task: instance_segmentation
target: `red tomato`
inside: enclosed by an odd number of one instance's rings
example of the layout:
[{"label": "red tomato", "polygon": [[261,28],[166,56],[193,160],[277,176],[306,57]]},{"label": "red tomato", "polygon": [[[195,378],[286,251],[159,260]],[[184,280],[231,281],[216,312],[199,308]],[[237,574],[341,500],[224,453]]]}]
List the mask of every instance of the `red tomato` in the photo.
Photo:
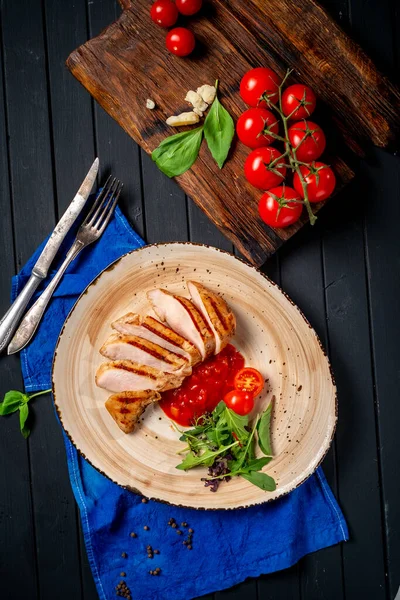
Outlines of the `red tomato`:
[{"label": "red tomato", "polygon": [[176,7],[180,13],[186,16],[190,16],[195,14],[201,9],[202,5],[202,0],[176,0]]},{"label": "red tomato", "polygon": [[295,84],[289,87],[282,93],[282,109],[285,116],[290,116],[291,119],[297,120],[307,118],[312,114],[316,106],[316,96],[311,88],[302,84]]},{"label": "red tomato", "polygon": [[261,198],[259,204],[259,213],[262,220],[268,225],[272,227],[286,227],[296,222],[300,217],[302,210],[302,203],[290,201],[293,200],[301,200],[298,194],[293,188],[285,186],[280,186],[267,191]]},{"label": "red tomato", "polygon": [[240,84],[240,94],[245,103],[253,107],[259,106],[264,108],[268,106],[268,102],[264,98],[268,98],[272,103],[276,103],[278,99],[278,89],[281,82],[280,78],[275,72],[268,68],[258,67],[247,72],[243,77]]},{"label": "red tomato", "polygon": [[248,393],[255,397],[260,394],[263,389],[264,385],[264,381],[263,377],[259,371],[254,368],[246,367],[237,372],[234,381],[234,385],[236,390],[243,391]]},{"label": "red tomato", "polygon": [[297,122],[290,126],[288,130],[288,136],[291,143],[296,150],[296,156],[299,161],[304,162],[310,162],[319,158],[325,149],[326,145],[326,138],[321,128],[313,122],[304,120],[304,121]]},{"label": "red tomato", "polygon": [[[308,198],[310,202],[319,202],[327,199],[334,191],[336,184],[335,174],[331,168],[322,162],[313,162],[308,167],[304,166],[300,166],[300,170],[307,184],[307,188]],[[302,183],[299,176],[296,172],[294,175],[293,182],[294,187],[303,199],[304,197]]]},{"label": "red tomato", "polygon": [[154,22],[162,27],[166,27],[167,28],[173,26],[176,22],[178,18],[178,10],[175,4],[170,0],[157,0],[153,4],[150,11],[151,18]]},{"label": "red tomato", "polygon": [[249,154],[245,162],[244,169],[246,179],[254,186],[260,189],[266,190],[273,187],[280,185],[284,179],[286,172],[286,166],[280,166],[280,161],[276,162],[270,169],[269,165],[281,157],[281,152],[272,147],[262,147],[254,150]]},{"label": "red tomato", "polygon": [[279,127],[277,119],[273,113],[263,108],[252,108],[245,111],[239,118],[236,125],[237,134],[242,143],[251,148],[257,148],[270,145],[275,140],[272,136],[268,134],[268,130],[275,134],[278,134]]},{"label": "red tomato", "polygon": [[251,412],[254,406],[254,400],[252,394],[242,391],[236,390],[236,389],[229,392],[225,395],[223,400],[227,406],[235,412],[240,415],[246,415]]},{"label": "red tomato", "polygon": [[166,39],[166,46],[169,51],[174,54],[181,57],[189,55],[193,51],[195,47],[195,38],[192,32],[185,28],[181,27],[177,27],[168,32]]}]

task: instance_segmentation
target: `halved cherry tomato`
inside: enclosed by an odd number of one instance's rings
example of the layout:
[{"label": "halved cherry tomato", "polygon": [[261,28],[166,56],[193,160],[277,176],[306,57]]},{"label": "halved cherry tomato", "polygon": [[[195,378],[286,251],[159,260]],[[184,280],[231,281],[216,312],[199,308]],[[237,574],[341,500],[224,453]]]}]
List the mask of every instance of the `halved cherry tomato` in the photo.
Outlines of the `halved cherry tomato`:
[{"label": "halved cherry tomato", "polygon": [[254,368],[246,367],[238,371],[236,375],[235,374],[234,385],[236,390],[243,391],[249,393],[254,397],[255,397],[262,392],[264,385],[264,381],[263,377],[259,371]]},{"label": "halved cherry tomato", "polygon": [[278,99],[278,89],[281,82],[280,78],[275,72],[268,68],[258,67],[247,72],[243,77],[240,84],[240,94],[245,103],[253,107],[268,107],[268,103],[263,98],[267,97],[272,103],[276,103]]},{"label": "halved cherry tomato", "polygon": [[176,5],[170,0],[156,0],[152,5],[150,12],[151,18],[155,23],[162,27],[168,28],[173,26],[176,22],[178,18],[178,10]]},{"label": "halved cherry tomato", "polygon": [[302,84],[294,84],[285,89],[282,95],[282,108],[286,117],[290,115],[290,119],[297,120],[307,118],[314,112],[316,105],[316,96],[311,88]]},{"label": "halved cherry tomato", "polygon": [[[280,164],[285,162],[283,158],[281,162],[277,159],[283,154],[275,148],[271,147],[262,147],[254,150],[249,154],[245,162],[244,169],[246,179],[254,186],[260,189],[265,190],[278,186],[283,182],[286,174],[286,167]],[[270,165],[275,162],[272,167]]]},{"label": "halved cherry tomato", "polygon": [[259,204],[259,213],[261,218],[268,226],[281,228],[289,226],[297,221],[300,217],[303,205],[299,203],[300,199],[299,195],[294,189],[287,186],[280,186],[267,191],[261,198]]},{"label": "halved cherry tomato", "polygon": [[[319,202],[328,198],[334,191],[336,184],[335,174],[331,168],[322,162],[314,162],[307,166],[300,166],[300,170],[307,184],[307,191],[309,202]],[[296,172],[293,179],[294,187],[301,197],[304,197],[303,187],[299,176]]]},{"label": "halved cherry tomato", "polygon": [[225,395],[223,399],[226,405],[235,412],[240,415],[246,415],[251,412],[254,406],[254,399],[252,394],[246,392],[240,391],[236,389],[229,392]]},{"label": "halved cherry tomato", "polygon": [[270,145],[275,140],[272,136],[267,134],[269,131],[277,135],[279,128],[277,118],[272,112],[262,108],[250,108],[243,113],[239,118],[236,125],[236,130],[240,141],[252,149]]},{"label": "halved cherry tomato", "polygon": [[181,57],[189,55],[193,51],[195,47],[195,38],[192,32],[185,28],[181,27],[177,27],[168,32],[166,39],[166,46],[169,51],[177,56]]},{"label": "halved cherry tomato", "polygon": [[176,0],[176,7],[180,13],[186,16],[190,16],[195,14],[201,9],[202,5],[202,0]]},{"label": "halved cherry tomato", "polygon": [[292,146],[296,148],[296,156],[299,161],[304,162],[310,162],[319,158],[325,150],[326,142],[325,136],[320,126],[313,122],[304,120],[295,123],[288,128],[288,136]]}]

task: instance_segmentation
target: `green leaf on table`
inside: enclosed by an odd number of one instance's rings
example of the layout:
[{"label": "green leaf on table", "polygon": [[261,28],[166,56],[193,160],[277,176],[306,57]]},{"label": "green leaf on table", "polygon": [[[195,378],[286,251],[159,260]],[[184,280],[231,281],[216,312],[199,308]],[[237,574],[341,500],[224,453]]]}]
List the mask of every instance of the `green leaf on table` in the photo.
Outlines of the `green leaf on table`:
[{"label": "green leaf on table", "polygon": [[235,130],[233,120],[228,112],[219,101],[217,94],[205,120],[204,127],[204,135],[211,153],[218,165],[221,170],[224,163],[227,158]]},{"label": "green leaf on table", "polygon": [[30,428],[27,427],[26,422],[29,415],[29,408],[27,403],[23,403],[19,408],[20,425],[20,429],[22,434],[25,439],[29,436],[30,432]]},{"label": "green leaf on table", "polygon": [[271,419],[273,403],[273,397],[270,403],[267,408],[263,413],[257,424],[258,442],[260,448],[264,454],[268,456],[272,456],[271,436],[270,433]]},{"label": "green leaf on table", "polygon": [[253,484],[265,491],[274,491],[276,488],[276,484],[274,479],[265,473],[257,471],[252,471],[249,473],[241,473],[241,476],[248,481]]},{"label": "green leaf on table", "polygon": [[153,161],[157,164],[158,168],[169,177],[179,176],[190,168],[197,158],[203,137],[203,125],[201,127],[173,135],[163,140],[159,146],[153,151],[151,156]]},{"label": "green leaf on table", "polygon": [[12,413],[17,411],[21,405],[23,405],[27,403],[29,399],[27,395],[19,391],[11,390],[6,393],[2,403],[0,403],[0,416],[4,416]]}]

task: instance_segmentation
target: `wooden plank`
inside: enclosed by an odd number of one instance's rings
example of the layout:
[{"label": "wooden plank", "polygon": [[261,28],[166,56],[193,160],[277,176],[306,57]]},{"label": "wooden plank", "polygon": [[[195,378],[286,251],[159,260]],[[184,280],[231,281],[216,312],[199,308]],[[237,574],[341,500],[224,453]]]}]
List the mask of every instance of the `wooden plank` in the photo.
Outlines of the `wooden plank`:
[{"label": "wooden plank", "polygon": [[[19,432],[18,415],[12,415],[6,418],[1,418],[0,429],[0,529],[1,549],[0,572],[2,595],[11,598],[15,590],[15,582],[18,582],[18,592],[23,597],[37,599],[37,572],[33,515],[28,444]],[[10,282],[16,267],[16,257],[14,253],[13,220],[10,191],[6,120],[6,103],[3,76],[3,55],[2,40],[3,32],[1,32],[0,49],[0,212],[0,256],[2,256],[0,274],[0,314],[4,314],[10,303]],[[22,378],[20,372],[19,358],[15,356],[9,357],[1,356],[0,361],[1,370],[0,399],[9,389],[22,389]],[[16,560],[16,549],[23,549]]]},{"label": "wooden plank", "polygon": [[[221,96],[226,106],[233,116],[238,117],[245,107],[237,93],[241,77],[253,64],[269,64],[282,74],[285,70],[274,52],[269,52],[266,44],[259,45],[255,36],[227,11],[225,4],[215,0],[213,7],[213,19],[201,18],[192,21],[193,30],[208,52],[200,57],[195,54],[192,59],[178,60],[165,51],[165,32],[149,23],[148,0],[136,0],[133,10],[126,10],[118,21],[72,54],[66,64],[94,97],[149,154],[171,131],[164,121],[168,115],[185,107],[184,97],[188,87],[196,88],[200,82],[214,80],[219,72],[224,74],[220,84]],[[219,170],[204,143],[195,165],[177,179],[185,191],[235,244],[244,255],[258,265],[307,221],[306,211],[298,223],[285,230],[271,229],[262,222],[258,214],[258,200],[261,195],[240,176],[248,152],[243,145],[234,143],[229,159],[223,169]],[[353,174],[343,160],[333,156],[330,160],[334,165],[339,182],[338,189],[352,178]],[[146,99],[150,95],[156,101],[157,109],[150,112],[146,107]],[[236,42],[240,39],[240,48]]]},{"label": "wooden plank", "polygon": [[[3,4],[3,22],[8,113],[9,117],[10,161],[15,220],[16,242],[18,250],[18,266],[24,263],[43,239],[55,225],[55,208],[51,150],[50,119],[46,73],[46,58],[42,8],[40,0],[25,3],[23,12],[17,3],[7,0]],[[76,559],[77,542],[65,533],[76,528],[75,508],[67,476],[65,455],[59,427],[55,425],[55,415],[51,400],[49,396],[40,398],[33,403],[32,410],[38,416],[29,441],[31,464],[31,479],[37,551],[38,583],[41,597],[48,598],[62,585],[59,594],[61,598],[80,598],[80,583],[79,564]]]}]

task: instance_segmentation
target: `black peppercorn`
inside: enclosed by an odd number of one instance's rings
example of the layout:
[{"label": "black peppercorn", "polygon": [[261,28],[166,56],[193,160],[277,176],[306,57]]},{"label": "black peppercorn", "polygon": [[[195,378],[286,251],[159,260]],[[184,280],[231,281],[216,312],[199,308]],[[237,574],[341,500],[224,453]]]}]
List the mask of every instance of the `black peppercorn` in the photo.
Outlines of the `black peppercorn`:
[{"label": "black peppercorn", "polygon": [[122,552],[121,555],[122,558],[127,558],[127,556],[126,552]]},{"label": "black peppercorn", "polygon": [[125,572],[121,572],[120,575],[122,577],[126,577],[126,573]]},{"label": "black peppercorn", "polygon": [[149,529],[149,528],[146,524],[146,527],[145,525],[143,529],[146,531],[150,530]]},{"label": "black peppercorn", "polygon": [[160,554],[160,551],[157,549],[155,549],[154,552],[154,554]]},{"label": "black peppercorn", "polygon": [[178,529],[177,531],[176,529],[176,533],[179,535],[182,535],[182,531]]},{"label": "black peppercorn", "polygon": [[187,523],[186,522],[182,522],[181,525],[183,527],[187,527]]},{"label": "black peppercorn", "polygon": [[178,525],[174,522],[172,522],[171,526],[173,527],[171,528],[176,528],[177,526]]},{"label": "black peppercorn", "polygon": [[147,503],[148,502],[147,498],[142,498],[141,502],[142,500],[142,503]]},{"label": "black peppercorn", "polygon": [[190,533],[194,533],[194,530],[191,528],[189,528],[188,531]]},{"label": "black peppercorn", "polygon": [[131,532],[130,535],[130,537],[135,538],[137,537],[137,534],[135,532]]},{"label": "black peppercorn", "polygon": [[192,545],[188,544],[187,547],[188,550],[191,550],[192,549]]}]

